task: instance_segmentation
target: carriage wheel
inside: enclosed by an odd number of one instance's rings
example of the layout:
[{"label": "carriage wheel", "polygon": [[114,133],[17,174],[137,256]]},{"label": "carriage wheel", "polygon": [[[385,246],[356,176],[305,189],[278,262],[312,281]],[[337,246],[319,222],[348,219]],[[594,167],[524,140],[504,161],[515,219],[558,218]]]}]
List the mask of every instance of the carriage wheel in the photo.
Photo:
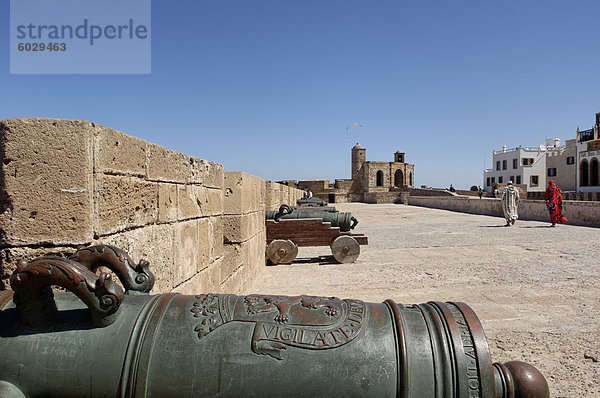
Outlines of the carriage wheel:
[{"label": "carriage wheel", "polygon": [[266,257],[270,260],[272,264],[288,264],[292,262],[297,255],[298,251],[298,246],[290,240],[286,240],[276,239],[271,242],[267,247],[266,253]]},{"label": "carriage wheel", "polygon": [[358,242],[353,237],[349,236],[340,236],[335,239],[331,245],[331,250],[334,257],[338,262],[343,263],[350,263],[355,262],[360,254],[360,246]]}]

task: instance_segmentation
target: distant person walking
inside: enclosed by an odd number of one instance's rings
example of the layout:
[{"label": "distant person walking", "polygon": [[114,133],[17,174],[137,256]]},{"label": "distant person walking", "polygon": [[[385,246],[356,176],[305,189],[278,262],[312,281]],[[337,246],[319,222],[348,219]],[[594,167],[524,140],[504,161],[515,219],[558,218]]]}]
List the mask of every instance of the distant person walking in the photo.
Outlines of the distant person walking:
[{"label": "distant person walking", "polygon": [[562,194],[558,186],[551,179],[545,193],[545,202],[549,212],[552,224],[552,227],[555,227],[556,223],[567,223],[567,218],[562,215]]},{"label": "distant person walking", "polygon": [[481,186],[479,186],[478,189],[477,193],[480,199],[482,198],[483,191]]},{"label": "distant person walking", "polygon": [[508,181],[508,185],[503,189],[501,201],[502,201],[502,207],[505,218],[507,222],[506,226],[514,225],[515,222],[518,218],[518,204],[520,199],[518,189],[512,185],[512,181]]}]

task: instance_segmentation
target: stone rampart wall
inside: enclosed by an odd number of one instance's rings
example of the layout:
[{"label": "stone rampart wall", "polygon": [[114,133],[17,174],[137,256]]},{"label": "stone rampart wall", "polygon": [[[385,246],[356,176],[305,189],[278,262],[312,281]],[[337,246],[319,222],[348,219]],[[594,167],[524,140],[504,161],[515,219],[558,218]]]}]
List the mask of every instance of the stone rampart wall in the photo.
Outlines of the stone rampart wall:
[{"label": "stone rampart wall", "polygon": [[[125,250],[137,261],[141,258],[148,259],[156,277],[155,294],[172,290],[184,293],[207,292],[242,292],[247,281],[252,279],[264,266],[265,231],[264,212],[268,197],[270,208],[289,202],[291,197],[301,196],[301,191],[239,172],[225,172],[222,165],[182,154],[91,122],[57,119],[28,118],[0,120],[0,262],[0,289],[9,288],[7,280],[21,257],[29,259],[42,255],[70,255],[79,245],[112,244]],[[266,184],[280,196],[266,195]]]},{"label": "stone rampart wall", "polygon": [[[503,217],[503,214],[500,199],[458,196],[450,197],[436,197],[414,196],[411,195],[408,199],[408,204],[412,205],[456,211],[477,214],[489,215]],[[582,201],[563,201],[563,213],[568,220],[569,224],[588,226],[600,226],[600,203],[596,202]],[[524,200],[519,203],[519,219],[527,220],[550,221],[549,214],[544,201],[540,200]]]},{"label": "stone rampart wall", "polygon": [[297,200],[303,197],[303,191],[291,186],[286,185],[270,181],[266,181],[265,200],[265,210],[277,210],[283,204],[287,204],[291,206],[296,205]]}]

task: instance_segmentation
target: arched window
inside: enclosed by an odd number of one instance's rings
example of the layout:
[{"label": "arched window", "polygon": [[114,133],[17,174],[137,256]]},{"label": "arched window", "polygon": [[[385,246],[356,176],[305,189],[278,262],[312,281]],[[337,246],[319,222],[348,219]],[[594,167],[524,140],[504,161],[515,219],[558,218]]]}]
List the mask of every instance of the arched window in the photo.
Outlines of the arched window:
[{"label": "arched window", "polygon": [[588,164],[587,160],[583,160],[580,165],[580,186],[588,186],[589,177],[589,173]]},{"label": "arched window", "polygon": [[404,179],[402,170],[398,169],[395,173],[394,178],[394,183],[395,187],[400,188],[402,188],[404,185]]},{"label": "arched window", "polygon": [[597,158],[593,158],[590,163],[590,185],[593,186],[597,186],[599,185],[598,172],[598,160]]},{"label": "arched window", "polygon": [[376,186],[383,186],[383,173],[380,169],[376,174]]},{"label": "arched window", "polygon": [[413,180],[413,176],[412,172],[410,173],[409,174],[409,186],[414,186]]}]

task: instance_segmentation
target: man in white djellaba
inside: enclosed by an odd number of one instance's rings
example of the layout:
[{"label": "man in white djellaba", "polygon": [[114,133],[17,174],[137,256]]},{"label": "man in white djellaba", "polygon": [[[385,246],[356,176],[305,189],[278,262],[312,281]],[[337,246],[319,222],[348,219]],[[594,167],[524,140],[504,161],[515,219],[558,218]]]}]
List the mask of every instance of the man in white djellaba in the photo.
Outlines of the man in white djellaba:
[{"label": "man in white djellaba", "polygon": [[518,190],[513,184],[512,186],[512,181],[508,181],[508,185],[503,189],[501,201],[502,201],[502,206],[503,212],[507,222],[506,226],[514,225],[515,222],[518,218],[518,204],[520,199]]}]

